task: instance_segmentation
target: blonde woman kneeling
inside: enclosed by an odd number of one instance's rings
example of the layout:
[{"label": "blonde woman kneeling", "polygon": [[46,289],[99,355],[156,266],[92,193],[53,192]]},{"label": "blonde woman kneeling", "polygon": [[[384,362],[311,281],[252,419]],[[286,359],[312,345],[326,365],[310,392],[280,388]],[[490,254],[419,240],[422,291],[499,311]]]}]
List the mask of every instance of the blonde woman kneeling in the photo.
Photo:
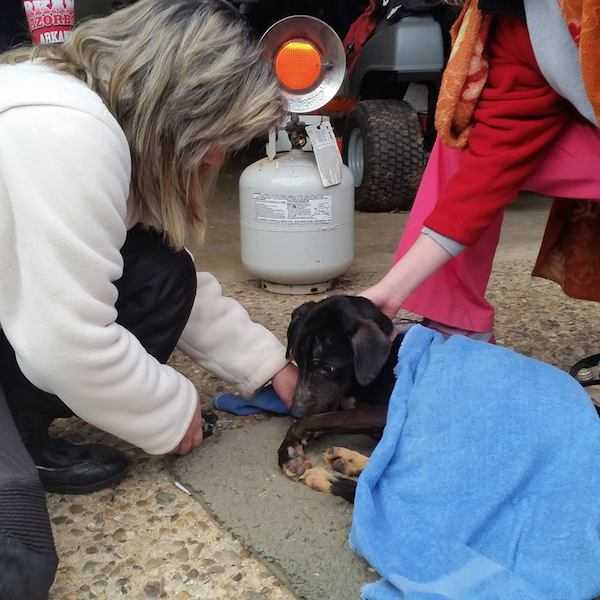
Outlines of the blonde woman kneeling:
[{"label": "blonde woman kneeling", "polygon": [[153,454],[188,452],[202,442],[202,421],[196,390],[189,380],[165,364],[176,345],[204,367],[249,394],[270,379],[282,399],[289,405],[297,377],[293,366],[287,365],[282,345],[272,334],[253,321],[236,301],[222,296],[220,284],[208,273],[197,273],[183,242],[203,236],[205,196],[226,152],[241,147],[282,118],[285,108],[274,78],[239,15],[228,3],[216,0],[142,0],[129,8],[79,26],[64,45],[17,49],[0,57],[0,456],[0,598],[46,599],[58,564],[42,489],[65,493],[87,493],[120,480],[128,463],[118,451],[95,445],[76,446],[47,435],[52,419],[73,414]]}]

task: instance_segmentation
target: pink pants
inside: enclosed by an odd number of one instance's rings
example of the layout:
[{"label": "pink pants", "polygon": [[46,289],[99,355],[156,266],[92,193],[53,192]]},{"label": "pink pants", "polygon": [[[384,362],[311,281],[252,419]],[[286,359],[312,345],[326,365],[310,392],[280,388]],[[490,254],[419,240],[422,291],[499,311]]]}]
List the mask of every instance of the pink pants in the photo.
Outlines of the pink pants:
[{"label": "pink pants", "polygon": [[[407,310],[452,327],[480,332],[492,331],[494,323],[494,307],[486,301],[485,295],[501,230],[503,215],[501,214],[489,226],[478,241],[451,260],[419,286],[405,301],[402,306]],[[574,122],[565,129],[537,170],[527,181],[522,189],[550,196],[594,200],[600,200],[600,130],[583,122]],[[394,256],[394,261],[398,261],[416,240],[427,217],[432,211],[443,188],[460,166],[463,152],[445,146],[437,140],[426,168],[412,209]]]}]

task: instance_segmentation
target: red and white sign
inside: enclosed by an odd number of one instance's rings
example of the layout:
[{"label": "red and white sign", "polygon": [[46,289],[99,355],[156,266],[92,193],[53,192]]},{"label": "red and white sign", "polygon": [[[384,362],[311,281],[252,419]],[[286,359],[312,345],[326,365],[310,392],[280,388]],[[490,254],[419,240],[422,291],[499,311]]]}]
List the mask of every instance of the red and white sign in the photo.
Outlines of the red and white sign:
[{"label": "red and white sign", "polygon": [[23,0],[25,10],[33,44],[47,44],[63,42],[73,28],[74,20],[74,0]]}]

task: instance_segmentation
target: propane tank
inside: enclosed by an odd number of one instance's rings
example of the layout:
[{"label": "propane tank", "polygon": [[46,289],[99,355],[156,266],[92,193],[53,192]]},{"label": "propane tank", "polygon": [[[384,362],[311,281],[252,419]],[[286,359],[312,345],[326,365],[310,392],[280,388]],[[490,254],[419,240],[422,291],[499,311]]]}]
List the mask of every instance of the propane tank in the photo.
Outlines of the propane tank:
[{"label": "propane tank", "polygon": [[331,27],[318,19],[307,16],[294,16],[285,18],[271,26],[261,39],[266,60],[271,64],[280,84],[290,112],[290,120],[281,134],[289,136],[291,151],[277,154],[275,146],[276,132],[271,132],[267,158],[258,161],[246,168],[240,179],[241,247],[242,263],[249,272],[259,278],[261,287],[273,292],[293,294],[317,293],[332,288],[335,279],[349,269],[354,253],[354,187],[352,173],[341,162],[333,134],[327,121],[328,142],[317,144],[319,164],[323,168],[325,146],[329,143],[329,158],[333,148],[339,160],[333,160],[335,178],[320,172],[313,151],[307,151],[310,132],[299,116],[315,112],[333,98],[342,84],[345,73],[345,54],[342,42]]},{"label": "propane tank", "polygon": [[342,179],[339,184],[324,188],[313,153],[295,149],[278,155],[272,160],[265,158],[254,163],[245,169],[240,178],[241,250],[243,267],[260,279],[260,286],[272,292],[292,294],[319,293],[331,288],[335,279],[346,271],[352,263],[354,252],[354,183],[350,170],[342,164]]}]

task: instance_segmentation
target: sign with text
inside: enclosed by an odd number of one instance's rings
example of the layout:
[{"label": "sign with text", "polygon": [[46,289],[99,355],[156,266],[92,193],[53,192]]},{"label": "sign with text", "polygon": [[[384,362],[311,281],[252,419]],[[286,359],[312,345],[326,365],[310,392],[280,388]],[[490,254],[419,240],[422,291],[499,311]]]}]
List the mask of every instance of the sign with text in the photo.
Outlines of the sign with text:
[{"label": "sign with text", "polygon": [[63,42],[73,28],[74,20],[74,0],[24,0],[23,3],[25,10],[33,44],[47,44]]}]

